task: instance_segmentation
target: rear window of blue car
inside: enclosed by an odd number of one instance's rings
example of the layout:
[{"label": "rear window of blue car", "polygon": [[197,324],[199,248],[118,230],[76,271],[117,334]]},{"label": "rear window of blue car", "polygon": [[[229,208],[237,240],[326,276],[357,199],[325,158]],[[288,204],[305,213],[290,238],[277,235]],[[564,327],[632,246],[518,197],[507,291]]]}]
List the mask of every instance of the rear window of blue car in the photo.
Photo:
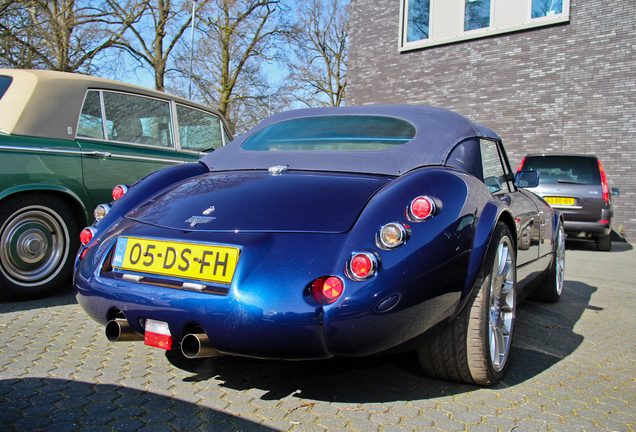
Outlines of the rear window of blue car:
[{"label": "rear window of blue car", "polygon": [[3,96],[9,87],[12,81],[12,77],[4,76],[0,76],[0,98],[1,100]]},{"label": "rear window of blue car", "polygon": [[241,146],[242,150],[253,151],[371,151],[389,149],[403,144],[411,140],[415,136],[416,130],[415,126],[405,120],[383,116],[336,116],[322,116],[292,119],[271,125],[257,132],[245,140]]}]

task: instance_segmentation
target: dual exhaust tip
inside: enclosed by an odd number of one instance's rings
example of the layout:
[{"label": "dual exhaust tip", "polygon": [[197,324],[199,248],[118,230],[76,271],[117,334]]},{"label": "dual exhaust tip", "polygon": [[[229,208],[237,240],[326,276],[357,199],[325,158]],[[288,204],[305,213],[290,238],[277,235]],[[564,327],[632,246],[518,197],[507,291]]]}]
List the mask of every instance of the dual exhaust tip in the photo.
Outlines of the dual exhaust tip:
[{"label": "dual exhaust tip", "polygon": [[[208,336],[204,333],[192,333],[186,335],[181,341],[181,350],[184,356],[189,359],[204,358],[224,355],[214,348]],[[106,338],[111,342],[144,341],[144,336],[136,333],[128,323],[127,319],[117,318],[108,322],[105,329]]]}]

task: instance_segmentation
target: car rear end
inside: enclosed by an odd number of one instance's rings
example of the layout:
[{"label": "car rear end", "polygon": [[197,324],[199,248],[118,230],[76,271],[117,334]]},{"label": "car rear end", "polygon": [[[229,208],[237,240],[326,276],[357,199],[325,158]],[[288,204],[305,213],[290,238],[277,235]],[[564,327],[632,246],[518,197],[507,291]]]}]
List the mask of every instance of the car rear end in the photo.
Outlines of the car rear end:
[{"label": "car rear end", "polygon": [[611,221],[613,214],[611,195],[606,175],[600,161],[595,156],[579,155],[529,155],[524,158],[519,170],[527,171],[532,170],[539,172],[539,185],[535,188],[528,189],[542,197],[553,207],[559,209],[564,217],[564,229],[569,236],[576,237],[590,238],[596,241],[600,250],[609,250],[610,245]]}]

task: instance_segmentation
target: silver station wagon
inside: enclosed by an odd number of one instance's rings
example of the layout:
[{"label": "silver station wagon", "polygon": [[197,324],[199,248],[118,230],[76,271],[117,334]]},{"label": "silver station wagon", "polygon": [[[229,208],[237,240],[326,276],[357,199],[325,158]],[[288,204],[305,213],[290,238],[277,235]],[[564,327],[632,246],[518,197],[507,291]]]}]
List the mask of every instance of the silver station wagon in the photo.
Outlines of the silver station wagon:
[{"label": "silver station wagon", "polygon": [[0,300],[21,300],[37,298],[50,294],[66,282],[72,273],[74,256],[79,247],[79,229],[92,222],[94,209],[97,204],[111,201],[113,188],[119,184],[130,185],[146,175],[164,167],[198,160],[202,155],[226,144],[231,138],[227,126],[219,113],[205,106],[168,94],[114,81],[76,74],[47,71],[0,69]]}]

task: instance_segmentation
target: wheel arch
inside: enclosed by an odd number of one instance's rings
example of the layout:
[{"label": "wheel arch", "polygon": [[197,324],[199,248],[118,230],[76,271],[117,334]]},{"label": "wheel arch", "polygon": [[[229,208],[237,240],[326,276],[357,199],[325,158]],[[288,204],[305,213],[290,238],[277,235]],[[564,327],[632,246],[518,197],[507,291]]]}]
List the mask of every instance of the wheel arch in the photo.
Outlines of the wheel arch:
[{"label": "wheel arch", "polygon": [[514,222],[514,218],[510,210],[506,207],[489,202],[484,207],[479,217],[475,231],[472,251],[465,285],[460,303],[457,308],[453,317],[457,316],[465,306],[474,288],[480,270],[484,261],[496,227],[499,222],[504,223],[509,229],[512,235],[512,240],[516,256],[517,242],[516,227]]},{"label": "wheel arch", "polygon": [[0,206],[7,199],[22,195],[35,194],[40,193],[55,196],[63,201],[70,209],[79,227],[88,225],[92,218],[90,211],[93,205],[89,198],[83,199],[70,189],[65,187],[54,185],[46,185],[36,184],[34,185],[22,185],[10,188],[0,192]]}]

